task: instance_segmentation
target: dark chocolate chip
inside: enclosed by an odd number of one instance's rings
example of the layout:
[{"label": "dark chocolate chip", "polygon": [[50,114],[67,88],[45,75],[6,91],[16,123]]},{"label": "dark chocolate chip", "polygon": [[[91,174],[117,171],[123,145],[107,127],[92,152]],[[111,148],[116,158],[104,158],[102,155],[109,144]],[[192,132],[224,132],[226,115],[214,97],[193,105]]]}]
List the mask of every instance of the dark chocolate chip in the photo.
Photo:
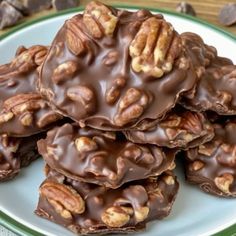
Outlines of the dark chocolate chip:
[{"label": "dark chocolate chip", "polygon": [[188,3],[184,2],[179,2],[181,3],[178,3],[176,7],[176,11],[182,13],[187,14],[192,16],[196,16],[196,13],[192,5]]},{"label": "dark chocolate chip", "polygon": [[28,15],[28,11],[27,8],[26,8],[21,0],[4,0],[7,2],[13,6],[13,7],[19,11],[24,15]]},{"label": "dark chocolate chip", "polygon": [[50,8],[52,5],[51,0],[24,0],[23,2],[25,9],[26,7],[29,14],[30,14],[41,11],[41,10],[45,10]]},{"label": "dark chocolate chip", "polygon": [[78,7],[79,1],[80,0],[65,0],[67,1],[63,0],[52,0],[52,2],[53,8],[57,10],[58,11],[67,9],[76,7],[77,5]]},{"label": "dark chocolate chip", "polygon": [[22,13],[12,6],[12,5],[5,1],[2,1],[0,5],[0,30],[10,26],[16,25],[23,17]]},{"label": "dark chocolate chip", "polygon": [[220,10],[219,17],[218,16],[219,22],[223,25],[228,26],[232,25],[236,23],[236,3],[229,3],[225,5],[224,5],[222,9]]}]

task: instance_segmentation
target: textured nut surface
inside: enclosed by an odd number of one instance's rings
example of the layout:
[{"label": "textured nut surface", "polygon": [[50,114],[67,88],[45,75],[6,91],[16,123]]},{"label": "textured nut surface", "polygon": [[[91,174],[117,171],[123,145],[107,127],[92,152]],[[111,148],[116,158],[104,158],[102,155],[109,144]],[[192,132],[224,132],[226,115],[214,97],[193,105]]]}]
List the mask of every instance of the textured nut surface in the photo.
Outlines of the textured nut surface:
[{"label": "textured nut surface", "polygon": [[96,108],[96,103],[95,99],[96,99],[95,95],[92,89],[87,86],[77,85],[79,86],[72,87],[67,90],[67,96],[73,101],[77,102],[82,106],[83,106],[85,111],[84,112],[88,114],[95,112]]},{"label": "textured nut surface", "polygon": [[102,221],[107,225],[111,227],[121,227],[128,223],[130,219],[130,218],[129,214],[120,207],[110,207],[103,212],[101,216]]},{"label": "textured nut surface", "polygon": [[81,30],[81,21],[73,20],[73,17],[71,20],[67,22],[66,29],[66,42],[67,46],[72,53],[77,56],[78,56],[85,52],[88,48],[86,47],[88,39],[86,35],[83,32],[83,30]]},{"label": "textured nut surface", "polygon": [[144,92],[139,90],[135,88],[130,88],[121,99],[119,103],[118,113],[116,115],[114,119],[115,124],[118,126],[122,126],[141,116],[145,109],[149,103],[149,98]]},{"label": "textured nut surface", "polygon": [[61,215],[62,217],[66,217],[71,218],[71,214],[82,214],[85,210],[85,205],[84,201],[81,197],[76,191],[69,187],[65,186],[65,185],[54,182],[47,182],[40,187],[40,194],[48,199],[49,201]]},{"label": "textured nut surface", "polygon": [[136,222],[141,222],[145,220],[148,216],[149,212],[149,208],[147,207],[141,207],[137,209],[135,209],[134,214]]},{"label": "textured nut surface", "polygon": [[200,161],[194,161],[191,165],[191,167],[190,165],[191,170],[197,171],[203,168],[204,167],[204,163]]},{"label": "textured nut surface", "polygon": [[62,82],[67,79],[71,79],[74,75],[75,73],[78,69],[78,64],[74,61],[70,60],[72,61],[67,61],[61,64],[55,69],[53,74],[52,79],[56,84]]},{"label": "textured nut surface", "polygon": [[98,148],[96,142],[94,142],[91,138],[85,137],[80,137],[75,140],[75,144],[77,149],[80,153],[85,152],[93,151],[97,149]]},{"label": "textured nut surface", "polygon": [[84,23],[92,36],[95,38],[100,38],[104,35],[108,36],[112,36],[117,24],[117,18],[107,6],[101,3],[94,1],[92,1],[86,6],[83,18]]},{"label": "textured nut surface", "polygon": [[230,193],[230,187],[234,180],[234,176],[233,178],[232,174],[226,173],[219,177],[216,177],[214,181],[216,185],[222,192],[226,193]]},{"label": "textured nut surface", "polygon": [[180,52],[181,45],[181,41],[179,37],[171,25],[166,22],[155,17],[152,17],[143,22],[139,31],[131,43],[129,49],[130,56],[132,57],[132,67],[135,72],[143,72],[148,73],[157,78],[161,77],[165,73],[171,71],[173,66],[174,61]]}]

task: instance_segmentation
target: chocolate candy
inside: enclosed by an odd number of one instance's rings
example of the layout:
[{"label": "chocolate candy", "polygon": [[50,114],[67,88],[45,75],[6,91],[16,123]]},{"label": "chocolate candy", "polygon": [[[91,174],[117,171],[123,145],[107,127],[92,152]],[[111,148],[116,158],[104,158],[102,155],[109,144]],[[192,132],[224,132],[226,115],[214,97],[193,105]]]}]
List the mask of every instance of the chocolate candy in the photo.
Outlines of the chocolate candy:
[{"label": "chocolate candy", "polygon": [[39,0],[41,1],[37,0],[21,0],[24,6],[27,10],[28,14],[32,14],[36,12],[40,12],[38,11],[49,9],[52,5],[52,0]]},{"label": "chocolate candy", "polygon": [[51,110],[47,103],[36,91],[36,85],[38,77],[37,69],[42,62],[47,52],[47,47],[36,45],[38,46],[33,46],[28,49],[21,47],[17,50],[15,58],[8,64],[0,66],[0,133],[6,133],[11,136],[16,136],[23,137],[38,133],[50,127],[51,124],[62,118],[59,114]]},{"label": "chocolate candy", "polygon": [[178,3],[176,7],[176,11],[182,13],[187,14],[192,16],[196,16],[196,13],[192,5],[186,2],[181,2],[179,3]]},{"label": "chocolate candy", "polygon": [[198,76],[199,79],[205,71],[205,68],[209,66],[212,60],[216,58],[217,56],[217,52],[215,48],[204,43],[203,39],[197,34],[189,32],[185,32],[180,35],[184,46],[188,51],[188,53],[190,56],[196,72]]},{"label": "chocolate candy", "polygon": [[22,0],[3,0],[10,4],[16,9],[22,13],[24,15],[28,15],[28,11],[26,7],[24,5]]},{"label": "chocolate candy", "polygon": [[188,150],[186,153],[186,176],[187,180],[194,184],[198,184],[201,189],[206,192],[223,197],[236,197],[236,121],[229,121],[224,124],[214,124],[215,132],[215,136],[213,140],[207,143],[203,144],[196,148]]},{"label": "chocolate candy", "polygon": [[12,26],[19,22],[23,17],[22,13],[12,6],[12,5],[5,1],[2,1],[0,4],[0,30],[10,26]]},{"label": "chocolate candy", "polygon": [[24,138],[17,138],[9,137],[5,134],[2,135],[0,135],[0,181],[3,181],[11,179],[17,175],[22,167],[28,166],[32,161],[36,159],[39,155],[37,151],[37,141],[44,136],[42,134]]},{"label": "chocolate candy", "polygon": [[159,148],[154,145],[142,145],[131,143],[113,132],[107,132],[85,128],[80,128],[75,125],[67,124],[48,131],[46,139],[43,139],[38,142],[38,146],[39,152],[50,167],[67,176],[75,180],[98,184],[113,188],[117,188],[123,184],[130,181],[147,178],[147,177],[160,175],[164,171],[173,168],[174,164],[174,158],[176,151],[172,151]]},{"label": "chocolate candy", "polygon": [[192,112],[181,109],[179,110],[175,110],[171,112],[161,121],[145,130],[140,130],[136,129],[124,131],[124,133],[127,139],[135,143],[150,144],[172,148],[180,148],[184,149],[197,146],[212,139],[214,135],[214,130],[211,124],[207,120],[203,114],[199,113]]},{"label": "chocolate candy", "polygon": [[154,220],[160,220],[167,216],[170,212],[178,190],[178,183],[172,172],[163,173],[159,178],[150,178],[134,182],[124,185],[118,189],[111,189],[92,184],[85,183],[73,180],[50,170],[47,178],[42,184],[39,189],[40,195],[39,202],[35,213],[40,216],[64,226],[75,233],[80,234],[99,234],[122,233],[135,232],[144,229],[147,222]]},{"label": "chocolate candy", "polygon": [[219,22],[223,25],[228,26],[232,25],[236,23],[236,3],[229,3],[225,5],[224,5],[222,9],[220,10],[219,17],[218,16]]},{"label": "chocolate candy", "polygon": [[81,127],[85,125],[104,130],[119,130],[136,126],[145,119],[159,119],[176,104],[180,94],[193,88],[197,78],[191,60],[186,50],[182,46],[181,38],[169,23],[165,21],[161,15],[154,15],[145,9],[137,12],[128,12],[124,10],[117,10],[97,2],[90,2],[87,6],[83,15],[79,14],[68,20],[60,30],[54,40],[42,68],[39,84],[41,94],[47,98],[54,109],[80,123]]},{"label": "chocolate candy", "polygon": [[52,2],[53,8],[57,10],[57,11],[64,10],[69,8],[73,8],[77,6],[78,6],[79,2],[79,0],[65,0],[67,1],[63,0],[52,0]]},{"label": "chocolate candy", "polygon": [[185,107],[195,111],[214,111],[221,115],[236,115],[236,98],[235,94],[236,86],[236,66],[232,64],[230,60],[225,58],[217,57],[212,63],[210,67],[208,67],[194,90],[188,95],[183,99],[182,103]]}]

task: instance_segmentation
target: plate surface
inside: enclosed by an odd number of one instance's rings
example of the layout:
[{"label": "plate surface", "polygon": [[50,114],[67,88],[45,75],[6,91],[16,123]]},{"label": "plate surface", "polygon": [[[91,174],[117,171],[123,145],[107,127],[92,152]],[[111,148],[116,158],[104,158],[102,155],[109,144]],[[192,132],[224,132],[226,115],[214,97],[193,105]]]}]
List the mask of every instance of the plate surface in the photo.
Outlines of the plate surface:
[{"label": "plate surface", "polygon": [[[211,235],[220,231],[236,223],[236,199],[222,199],[205,194],[198,190],[198,188],[187,184],[184,181],[183,172],[179,166],[177,173],[180,183],[180,190],[172,211],[169,217],[162,221],[149,224],[147,231],[135,235],[142,236],[167,236],[202,236]],[[14,180],[10,182],[0,184],[0,222],[21,235],[36,235],[41,234],[51,236],[73,236],[74,234],[57,225],[40,218],[33,214],[37,203],[38,195],[38,187],[44,178],[43,173],[43,160],[36,160],[30,167],[23,169],[18,177]],[[28,27],[24,27],[5,37],[0,38],[0,64],[5,63],[13,57],[16,49],[19,45],[24,45],[29,46],[35,44],[40,44],[49,45],[58,30],[62,25],[64,21],[74,15],[74,10],[69,13],[63,13],[47,19],[41,20],[34,24],[32,24]],[[165,11],[161,11],[167,20],[171,22],[178,32],[192,31],[202,36],[206,43],[215,46],[218,50],[219,55],[229,57],[236,63],[236,37],[230,35],[214,27],[193,18],[183,16],[173,13]],[[218,235],[236,235],[236,226],[225,234],[221,233]],[[31,229],[29,231],[25,226]]]}]

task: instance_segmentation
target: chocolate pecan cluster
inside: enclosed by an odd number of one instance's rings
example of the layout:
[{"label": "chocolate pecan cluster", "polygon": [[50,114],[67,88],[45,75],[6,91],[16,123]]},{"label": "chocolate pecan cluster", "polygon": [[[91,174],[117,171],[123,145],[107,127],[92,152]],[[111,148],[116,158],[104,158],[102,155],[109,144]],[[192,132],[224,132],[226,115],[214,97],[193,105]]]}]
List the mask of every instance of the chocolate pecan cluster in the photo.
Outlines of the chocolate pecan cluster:
[{"label": "chocolate pecan cluster", "polygon": [[[229,59],[218,56],[215,48],[205,44],[199,35],[187,32],[180,34],[160,15],[156,15],[147,10],[132,12],[117,9],[92,0],[86,7],[83,14],[79,14],[66,21],[57,34],[50,47],[34,46],[28,49],[23,47],[19,48],[13,61],[0,67],[1,90],[0,132],[3,136],[0,140],[1,149],[0,162],[0,176],[14,176],[29,159],[25,153],[32,153],[32,147],[36,154],[41,154],[45,162],[45,180],[39,188],[39,199],[36,214],[62,225],[78,234],[98,234],[134,232],[144,229],[149,221],[163,219],[169,214],[178,190],[178,182],[172,171],[175,167],[175,155],[182,156],[187,180],[209,193],[223,197],[236,197],[236,126],[235,111],[236,67]],[[31,143],[30,149],[21,143]],[[42,138],[47,129],[47,134]]]},{"label": "chocolate pecan cluster", "polygon": [[19,172],[20,168],[27,165],[39,156],[37,149],[37,141],[43,137],[46,130],[55,125],[58,121],[62,119],[61,115],[51,109],[47,101],[43,99],[41,95],[37,91],[37,85],[39,73],[39,69],[48,51],[48,47],[36,45],[29,48],[28,49],[22,46],[17,49],[15,57],[11,62],[0,66],[0,137],[1,153],[0,182],[11,178]]}]

